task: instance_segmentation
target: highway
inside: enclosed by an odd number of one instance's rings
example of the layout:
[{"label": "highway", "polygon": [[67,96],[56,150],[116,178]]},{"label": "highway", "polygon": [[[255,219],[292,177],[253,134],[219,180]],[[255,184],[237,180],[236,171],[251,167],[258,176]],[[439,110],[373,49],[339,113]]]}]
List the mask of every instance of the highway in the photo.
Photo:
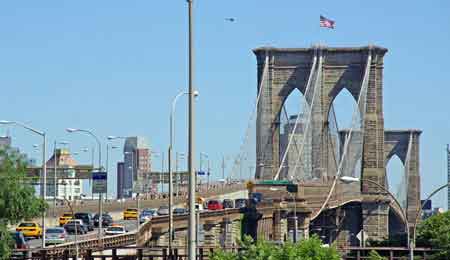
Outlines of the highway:
[{"label": "highway", "polygon": [[[136,230],[136,220],[117,220],[119,221],[115,221],[112,223],[124,225],[126,229],[128,232]],[[77,235],[77,240],[85,240],[97,237],[98,233],[98,228],[95,228],[94,231],[90,231],[88,234],[82,235]],[[40,248],[42,243],[42,239],[31,239],[27,241],[30,247],[33,248]],[[76,235],[72,234],[68,236],[67,242],[70,242],[75,241],[75,236]]]},{"label": "highway", "polygon": [[[108,213],[113,217],[113,223],[121,224],[124,225],[126,229],[130,232],[136,230],[136,220],[122,220],[122,209],[119,211],[113,211]],[[237,190],[239,191],[234,191],[230,193],[222,194],[216,194],[206,198],[211,200],[212,198],[221,200],[225,198],[233,199],[242,198],[247,198],[248,194],[246,190]],[[77,235],[77,240],[80,241],[89,239],[96,238],[98,233],[98,229],[93,229],[95,230],[88,233],[89,234],[81,235]],[[31,239],[27,241],[31,248],[40,248],[42,243],[42,239]],[[158,208],[158,206],[166,203],[166,201],[156,201],[155,200],[156,204],[152,204],[153,207],[144,207],[147,208]],[[75,235],[69,235],[67,242],[75,241]],[[183,207],[184,205],[180,203],[174,205],[174,208],[179,207]],[[55,223],[57,222],[57,219],[53,219],[52,222]],[[49,225],[47,228],[55,227]],[[200,236],[202,236],[202,232],[200,232]],[[38,222],[41,219],[37,219]],[[46,222],[49,223],[50,221]]]}]

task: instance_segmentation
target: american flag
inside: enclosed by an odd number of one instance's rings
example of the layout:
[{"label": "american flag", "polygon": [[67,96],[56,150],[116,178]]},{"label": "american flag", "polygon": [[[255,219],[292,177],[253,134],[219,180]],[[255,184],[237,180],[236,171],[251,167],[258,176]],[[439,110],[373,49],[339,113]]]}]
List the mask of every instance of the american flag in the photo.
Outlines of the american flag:
[{"label": "american flag", "polygon": [[320,16],[320,27],[325,27],[327,28],[334,29],[335,21],[329,19],[321,15]]}]

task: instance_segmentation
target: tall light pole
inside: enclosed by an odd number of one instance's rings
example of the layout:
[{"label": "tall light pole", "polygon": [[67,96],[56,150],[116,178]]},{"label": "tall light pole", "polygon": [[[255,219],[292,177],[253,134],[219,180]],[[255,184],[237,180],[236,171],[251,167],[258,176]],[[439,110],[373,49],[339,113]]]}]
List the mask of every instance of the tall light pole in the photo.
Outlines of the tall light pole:
[{"label": "tall light pole", "polygon": [[[40,135],[43,139],[42,147],[43,145],[42,154],[42,179],[43,179],[41,187],[42,191],[41,192],[42,197],[44,201],[46,200],[46,196],[47,182],[46,178],[47,178],[46,156],[46,133],[42,131],[37,130],[27,125],[18,122],[12,121],[1,120],[0,125],[16,125],[26,129],[36,134]],[[42,248],[45,248],[46,225],[45,216],[45,210],[42,214]]]},{"label": "tall light pole", "polygon": [[[97,143],[99,155],[98,156],[98,166],[100,172],[102,170],[101,159],[101,143],[99,138],[95,135],[94,135],[92,131],[84,129],[68,128],[65,130],[69,133],[71,133],[78,132],[87,134],[94,138]],[[102,212],[102,205],[103,193],[99,193],[99,228],[98,233],[99,239],[102,239]]]},{"label": "tall light pole", "polygon": [[54,143],[54,191],[53,210],[53,216],[56,217],[56,204],[57,198],[56,200],[58,186],[57,181],[57,166],[58,168],[57,159],[57,145],[59,144],[66,145],[70,143],[66,141],[63,141],[59,142],[55,140]]},{"label": "tall light pole", "polygon": [[188,225],[189,223],[188,238],[188,260],[196,260],[196,248],[197,244],[196,237],[196,223],[195,200],[196,195],[195,186],[196,175],[194,167],[194,104],[194,62],[193,39],[193,0],[187,0],[188,4],[189,30],[188,39],[189,45],[189,90],[188,115],[189,113],[188,128],[188,154],[189,188],[189,218]]},{"label": "tall light pole", "polygon": [[[394,201],[396,203],[400,210],[403,218],[405,222],[405,227],[407,235],[407,247],[409,250],[409,260],[413,260],[413,251],[411,247],[410,240],[410,234],[407,216],[398,200],[395,197],[390,191],[381,185],[376,182],[366,178],[358,179],[360,178],[351,177],[347,176],[344,176],[340,177],[340,180],[346,183],[350,183],[362,181],[363,182],[367,182],[372,184],[376,186],[380,189],[387,193]],[[363,245],[364,243],[364,237],[363,240]]]},{"label": "tall light pole", "polygon": [[412,231],[413,231],[411,244],[410,247],[410,254],[412,260],[414,257],[414,250],[413,252],[416,242],[416,230],[418,219],[421,214],[423,208],[428,200],[432,198],[437,193],[445,188],[450,187],[450,182],[448,182],[448,183],[441,186],[434,190],[424,201],[421,205],[416,214],[415,219],[413,223]]},{"label": "tall light pole", "polygon": [[[177,94],[174,98],[172,102],[171,111],[169,120],[170,128],[170,143],[168,151],[168,156],[169,178],[169,189],[168,187],[169,193],[169,250],[171,253],[172,247],[172,242],[174,238],[173,235],[173,214],[172,210],[173,204],[173,174],[172,167],[173,157],[172,155],[173,151],[173,147],[175,136],[174,132],[175,124],[174,117],[176,106],[177,100],[183,95],[189,94],[188,92],[182,91]],[[198,92],[193,94],[198,96]]]}]

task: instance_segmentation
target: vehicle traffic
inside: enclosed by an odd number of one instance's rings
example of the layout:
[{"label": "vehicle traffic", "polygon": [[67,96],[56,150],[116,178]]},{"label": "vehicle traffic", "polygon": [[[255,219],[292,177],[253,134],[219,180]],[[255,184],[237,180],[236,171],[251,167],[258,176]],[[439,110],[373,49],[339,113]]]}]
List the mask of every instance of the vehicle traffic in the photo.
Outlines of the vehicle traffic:
[{"label": "vehicle traffic", "polygon": [[176,215],[183,215],[188,213],[188,210],[184,208],[176,208],[173,210],[173,214]]},{"label": "vehicle traffic", "polygon": [[155,209],[145,209],[141,212],[140,217],[140,223],[143,223],[149,221],[153,216],[157,216],[157,210]]},{"label": "vehicle traffic", "polygon": [[83,224],[85,225],[89,232],[94,230],[94,225],[92,217],[93,216],[89,213],[82,212],[78,212],[74,214],[74,219],[77,219],[82,220]]},{"label": "vehicle traffic", "polygon": [[42,228],[38,223],[34,222],[23,222],[19,224],[19,225],[16,229],[17,232],[22,232],[24,237],[28,238],[31,237],[38,238],[42,237]]},{"label": "vehicle traffic", "polygon": [[223,208],[225,209],[230,208],[234,208],[234,201],[231,199],[224,199],[223,202]]},{"label": "vehicle traffic", "polygon": [[68,235],[65,229],[60,227],[55,227],[57,228],[50,228],[46,229],[45,243],[46,247],[48,245],[53,245],[65,243],[67,242]]},{"label": "vehicle traffic", "polygon": [[81,234],[87,234],[89,230],[87,226],[84,224],[82,220],[78,219],[75,219],[71,220],[64,225],[64,229],[65,229],[67,233],[72,234],[76,234],[74,233]]},{"label": "vehicle traffic", "polygon": [[237,198],[239,199],[235,199],[235,208],[243,208],[247,207],[247,199],[243,198]]},{"label": "vehicle traffic", "polygon": [[223,206],[221,202],[217,200],[209,200],[207,204],[207,209],[210,210],[222,210],[223,208]]},{"label": "vehicle traffic", "polygon": [[73,216],[71,213],[64,213],[63,215],[59,217],[59,224],[61,227],[65,224],[74,217]]},{"label": "vehicle traffic", "polygon": [[105,230],[105,235],[108,236],[114,235],[125,234],[127,231],[124,226],[115,224],[114,224],[110,226]]},{"label": "vehicle traffic", "polygon": [[130,208],[126,209],[123,213],[123,219],[126,220],[132,219],[136,220],[138,217],[138,210],[135,208]]},{"label": "vehicle traffic", "polygon": [[[110,226],[113,222],[112,216],[107,213],[102,213],[102,227],[106,227]],[[99,227],[99,214],[95,214],[93,218],[94,225],[95,227]]]},{"label": "vehicle traffic", "polygon": [[160,206],[157,212],[158,215],[160,216],[169,215],[169,207],[167,205],[164,205]]}]

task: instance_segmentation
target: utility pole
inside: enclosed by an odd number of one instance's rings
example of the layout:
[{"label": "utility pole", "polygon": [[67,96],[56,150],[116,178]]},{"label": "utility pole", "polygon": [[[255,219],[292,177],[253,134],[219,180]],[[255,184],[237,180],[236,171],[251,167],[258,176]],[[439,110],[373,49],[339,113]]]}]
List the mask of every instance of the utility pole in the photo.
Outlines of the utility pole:
[{"label": "utility pole", "polygon": [[188,39],[189,45],[189,94],[188,111],[189,117],[188,122],[188,157],[189,179],[189,210],[188,233],[188,260],[197,260],[196,254],[197,256],[196,248],[197,250],[196,231],[196,218],[195,199],[196,195],[195,186],[196,175],[194,167],[194,94],[194,62],[193,39],[193,0],[187,0],[188,4],[188,12],[189,22],[188,20],[189,30]]}]

